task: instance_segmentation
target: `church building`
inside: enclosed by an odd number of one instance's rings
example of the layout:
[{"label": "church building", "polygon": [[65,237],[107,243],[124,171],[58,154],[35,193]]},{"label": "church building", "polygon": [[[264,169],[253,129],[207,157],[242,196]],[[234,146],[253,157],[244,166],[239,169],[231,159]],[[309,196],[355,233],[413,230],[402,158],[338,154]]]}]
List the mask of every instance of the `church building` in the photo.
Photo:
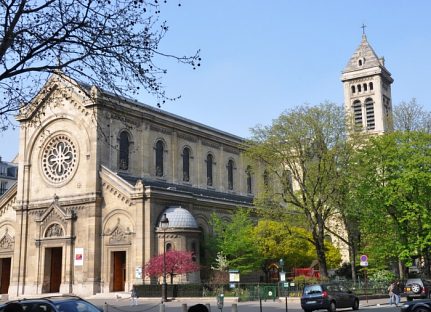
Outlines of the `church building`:
[{"label": "church building", "polygon": [[[251,170],[241,155],[242,138],[166,112],[162,110],[77,83],[66,77],[53,75],[30,105],[21,111],[17,117],[20,125],[19,167],[18,182],[0,198],[0,255],[1,293],[8,293],[10,297],[46,293],[70,293],[85,295],[106,292],[129,291],[133,285],[154,282],[144,275],[143,267],[151,258],[171,249],[194,252],[197,263],[205,256],[201,246],[206,235],[211,232],[209,221],[213,213],[227,220],[237,207],[252,207],[253,193],[256,186]],[[199,272],[175,278],[177,283],[200,282]],[[160,218],[166,214],[169,226],[164,231],[160,226]]]},{"label": "church building", "polygon": [[[253,199],[263,178],[263,171],[250,166],[242,153],[242,138],[142,103],[115,95],[100,89],[76,82],[60,74],[52,76],[31,103],[19,112],[17,119],[20,124],[20,135],[17,182],[0,197],[0,293],[13,297],[49,293],[72,293],[83,296],[100,293],[129,291],[134,284],[157,283],[143,274],[143,267],[151,258],[171,249],[193,252],[198,263],[206,257],[203,245],[206,236],[211,233],[210,217],[215,214],[228,222],[232,212],[239,207],[253,208]],[[391,75],[371,47],[364,34],[361,43],[342,73],[346,110],[358,130],[373,133],[382,133],[391,128]],[[176,277],[175,283],[201,282],[203,271]],[[169,222],[166,230],[160,226],[160,220],[165,214]]]}]

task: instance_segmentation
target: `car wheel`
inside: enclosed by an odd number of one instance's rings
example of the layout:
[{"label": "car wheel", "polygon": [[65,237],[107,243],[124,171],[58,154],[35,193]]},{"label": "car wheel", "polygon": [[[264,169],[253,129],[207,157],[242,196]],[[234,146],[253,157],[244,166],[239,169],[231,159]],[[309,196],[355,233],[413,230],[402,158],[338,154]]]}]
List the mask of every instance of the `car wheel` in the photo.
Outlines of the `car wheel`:
[{"label": "car wheel", "polygon": [[328,309],[328,312],[335,312],[336,310],[336,305],[334,301],[332,301],[331,300],[330,305]]},{"label": "car wheel", "polygon": [[412,284],[411,287],[413,293],[417,294],[421,292],[421,286],[418,284]]},{"label": "car wheel", "polygon": [[305,312],[312,312],[312,310],[306,309],[302,310]]},{"label": "car wheel", "polygon": [[352,307],[353,310],[358,310],[359,308],[359,300],[355,299]]},{"label": "car wheel", "polygon": [[421,307],[423,306],[415,308],[412,312],[429,312],[429,309],[425,307]]}]

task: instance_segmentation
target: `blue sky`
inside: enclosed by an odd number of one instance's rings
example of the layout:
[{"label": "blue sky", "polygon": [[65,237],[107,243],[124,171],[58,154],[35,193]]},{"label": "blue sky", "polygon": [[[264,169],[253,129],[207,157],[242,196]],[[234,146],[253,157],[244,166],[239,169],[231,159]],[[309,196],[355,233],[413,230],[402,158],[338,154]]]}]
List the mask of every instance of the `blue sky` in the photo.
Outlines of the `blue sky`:
[{"label": "blue sky", "polygon": [[[340,0],[270,0],[266,1],[250,0],[181,0],[181,7],[177,6],[179,0],[168,0],[168,6],[163,9],[161,18],[167,20],[170,29],[161,46],[162,51],[183,55],[193,54],[196,49],[201,49],[202,66],[196,71],[173,62],[167,62],[168,74],[164,81],[167,92],[172,96],[181,95],[181,99],[164,105],[162,109],[243,137],[250,137],[250,129],[259,124],[266,125],[288,108],[306,103],[316,105],[327,100],[342,105],[343,101],[343,91],[340,75],[348,60],[360,43],[363,23],[367,26],[365,30],[369,42],[379,56],[385,57],[387,67],[395,81],[392,86],[392,99],[394,104],[414,98],[427,109],[431,110],[430,92],[431,54],[431,1],[371,0],[352,1]],[[0,154],[4,160],[11,160],[18,152],[18,131],[9,131],[0,134]],[[155,100],[143,95],[137,100],[154,106]]]}]

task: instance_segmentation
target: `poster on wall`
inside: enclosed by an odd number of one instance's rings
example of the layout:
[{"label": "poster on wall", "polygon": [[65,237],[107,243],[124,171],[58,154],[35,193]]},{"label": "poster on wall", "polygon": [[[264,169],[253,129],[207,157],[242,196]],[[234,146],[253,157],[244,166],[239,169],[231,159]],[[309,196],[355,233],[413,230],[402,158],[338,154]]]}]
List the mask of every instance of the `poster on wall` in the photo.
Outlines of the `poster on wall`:
[{"label": "poster on wall", "polygon": [[142,278],[142,267],[138,266],[135,269],[135,278],[140,279]]},{"label": "poster on wall", "polygon": [[84,256],[84,249],[82,248],[75,248],[74,265],[77,266],[83,266]]}]

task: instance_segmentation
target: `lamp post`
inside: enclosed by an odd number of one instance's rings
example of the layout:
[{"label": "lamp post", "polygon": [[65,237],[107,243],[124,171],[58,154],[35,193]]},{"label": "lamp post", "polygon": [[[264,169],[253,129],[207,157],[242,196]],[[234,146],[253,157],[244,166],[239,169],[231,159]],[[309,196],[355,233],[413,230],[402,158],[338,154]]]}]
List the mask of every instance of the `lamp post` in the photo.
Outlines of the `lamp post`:
[{"label": "lamp post", "polygon": [[163,271],[162,292],[162,303],[166,302],[167,300],[167,294],[166,273],[166,241],[165,243],[166,237],[166,229],[167,229],[169,225],[169,221],[165,214],[164,213],[160,221],[160,227],[162,228],[163,232]]},{"label": "lamp post", "polygon": [[283,289],[285,297],[285,311],[288,312],[287,297],[287,293],[284,288],[284,283],[286,280],[286,274],[284,271],[284,261],[282,258],[279,260],[279,264],[281,268],[281,271],[279,272],[280,276],[280,283],[281,289]]}]

